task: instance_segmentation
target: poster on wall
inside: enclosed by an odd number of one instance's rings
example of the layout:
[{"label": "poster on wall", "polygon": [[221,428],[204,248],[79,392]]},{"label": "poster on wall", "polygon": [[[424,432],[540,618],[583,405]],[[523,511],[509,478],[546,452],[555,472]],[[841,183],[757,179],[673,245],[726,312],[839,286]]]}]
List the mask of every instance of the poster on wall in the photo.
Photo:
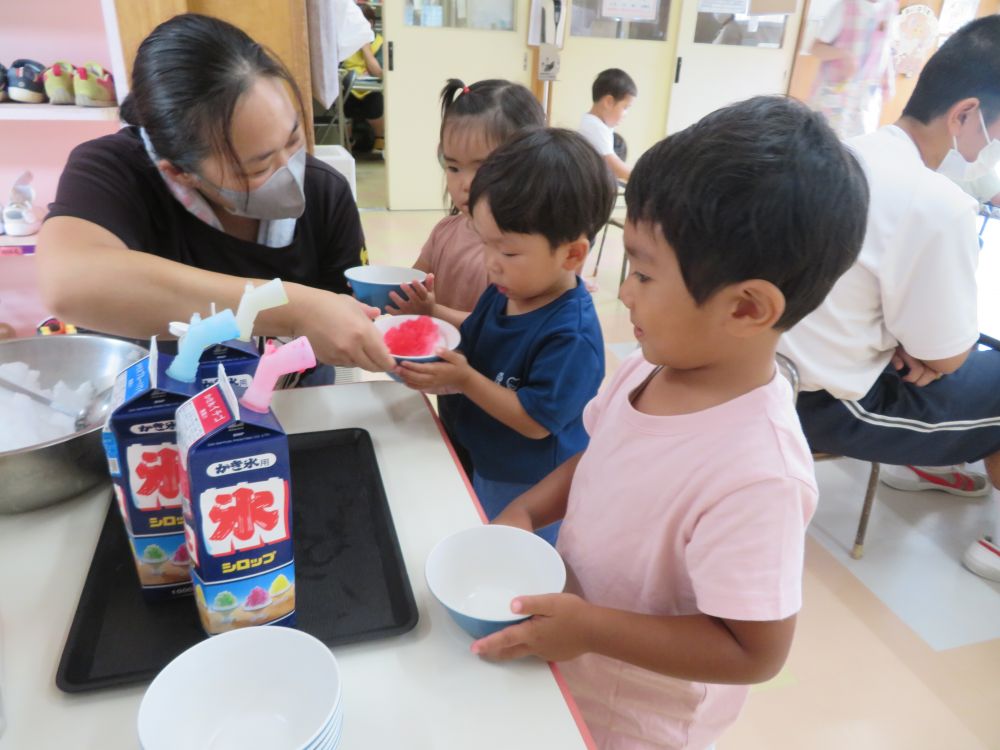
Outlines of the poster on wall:
[{"label": "poster on wall", "polygon": [[633,21],[656,21],[659,4],[658,0],[602,0],[601,7],[601,15],[606,18],[610,18]]},{"label": "poster on wall", "polygon": [[903,9],[899,14],[898,23],[894,25],[893,48],[894,61],[897,72],[907,77],[913,77],[919,73],[932,50],[937,36],[937,18],[933,10],[928,5],[911,5]]},{"label": "poster on wall", "polygon": [[944,0],[942,6],[937,32],[940,44],[960,28],[975,18],[979,7],[979,0]]}]

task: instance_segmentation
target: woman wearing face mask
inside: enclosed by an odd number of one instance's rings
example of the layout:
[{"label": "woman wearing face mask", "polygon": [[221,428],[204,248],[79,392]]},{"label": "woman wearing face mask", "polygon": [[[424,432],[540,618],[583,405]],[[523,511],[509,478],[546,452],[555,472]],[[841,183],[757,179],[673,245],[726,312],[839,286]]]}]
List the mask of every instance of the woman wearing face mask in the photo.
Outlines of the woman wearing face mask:
[{"label": "woman wearing face mask", "polygon": [[140,45],[133,70],[132,88],[120,111],[128,126],[117,133],[82,144],[70,156],[37,243],[42,296],[58,317],[97,331],[136,338],[165,333],[170,320],[186,321],[195,310],[205,314],[211,303],[235,309],[247,281],[283,278],[290,304],[260,313],[254,333],[271,336],[307,335],[321,363],[356,364],[370,370],[388,370],[394,363],[369,318],[376,312],[351,298],[342,271],[363,261],[364,241],[357,209],[345,178],[306,153],[300,92],[287,70],[241,30],[220,20],[186,13],[161,24]]}]

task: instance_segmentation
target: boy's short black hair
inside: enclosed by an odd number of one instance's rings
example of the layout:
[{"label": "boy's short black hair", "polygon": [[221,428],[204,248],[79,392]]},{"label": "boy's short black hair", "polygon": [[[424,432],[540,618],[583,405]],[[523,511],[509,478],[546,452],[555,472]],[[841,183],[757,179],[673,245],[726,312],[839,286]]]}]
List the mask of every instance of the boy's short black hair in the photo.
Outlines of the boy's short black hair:
[{"label": "boy's short black hair", "polygon": [[595,79],[592,86],[592,99],[595,103],[607,95],[611,95],[616,102],[621,100],[628,96],[636,97],[638,92],[635,82],[625,71],[615,68],[603,70]]},{"label": "boy's short black hair", "polygon": [[590,144],[574,131],[551,128],[538,128],[522,132],[494,151],[478,170],[470,188],[469,206],[472,213],[480,199],[486,199],[498,228],[503,232],[544,235],[552,248],[584,236],[591,241],[608,220],[616,198],[617,186],[607,165]]},{"label": "boy's short black hair", "polygon": [[784,97],[756,97],[719,110],[653,146],[639,160],[626,187],[627,218],[631,223],[648,222],[659,227],[676,255],[688,291],[699,305],[727,285],[750,279],[762,279],[775,284],[785,296],[786,308],[775,327],[782,330],[790,328],[822,302],[835,282],[856,261],[865,235],[869,190],[862,168],[821,116],[800,103]]},{"label": "boy's short black hair", "polygon": [[964,98],[975,97],[980,100],[985,122],[990,126],[1000,114],[1000,16],[992,15],[968,23],[952,35],[925,64],[914,90],[902,114],[925,124],[948,111],[951,106]]}]

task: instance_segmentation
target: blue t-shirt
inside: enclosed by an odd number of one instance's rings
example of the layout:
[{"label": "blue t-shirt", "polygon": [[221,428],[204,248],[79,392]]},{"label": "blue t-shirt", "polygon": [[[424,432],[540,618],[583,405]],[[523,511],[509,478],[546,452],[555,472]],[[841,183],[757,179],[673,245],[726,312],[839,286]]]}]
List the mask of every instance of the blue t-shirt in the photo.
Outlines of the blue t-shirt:
[{"label": "blue t-shirt", "polygon": [[570,457],[583,450],[589,441],[582,422],[583,407],[596,395],[605,371],[603,336],[591,297],[579,278],[576,287],[545,306],[531,312],[513,316],[505,314],[508,299],[491,284],[461,327],[462,351],[473,368],[495,382],[516,391],[521,405],[531,417],[551,433],[541,440],[527,438],[493,418],[464,396],[454,397],[454,426],[459,440],[470,453],[477,473],[487,479],[510,482],[537,482]]}]

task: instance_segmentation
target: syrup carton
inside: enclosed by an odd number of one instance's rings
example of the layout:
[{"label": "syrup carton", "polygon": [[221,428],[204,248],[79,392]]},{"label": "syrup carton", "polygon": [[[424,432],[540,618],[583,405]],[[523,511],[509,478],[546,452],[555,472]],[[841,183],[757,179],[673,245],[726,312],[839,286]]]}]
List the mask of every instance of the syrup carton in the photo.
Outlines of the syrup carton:
[{"label": "syrup carton", "polygon": [[178,443],[183,474],[184,526],[191,560],[195,599],[204,630],[211,635],[240,627],[262,624],[294,625],[295,579],[292,543],[292,497],[287,435],[269,408],[260,413],[240,406],[224,369],[220,366],[216,383],[193,397],[177,409]]},{"label": "syrup carton", "polygon": [[165,374],[173,359],[157,353],[154,339],[149,356],[135,363],[118,375],[113,390],[110,415],[104,427],[102,436],[115,496],[127,532],[144,598],[154,602],[191,594],[189,556],[184,537],[181,488],[181,465],[177,445],[175,426],[175,410],[196,392],[193,386],[173,379]]}]

